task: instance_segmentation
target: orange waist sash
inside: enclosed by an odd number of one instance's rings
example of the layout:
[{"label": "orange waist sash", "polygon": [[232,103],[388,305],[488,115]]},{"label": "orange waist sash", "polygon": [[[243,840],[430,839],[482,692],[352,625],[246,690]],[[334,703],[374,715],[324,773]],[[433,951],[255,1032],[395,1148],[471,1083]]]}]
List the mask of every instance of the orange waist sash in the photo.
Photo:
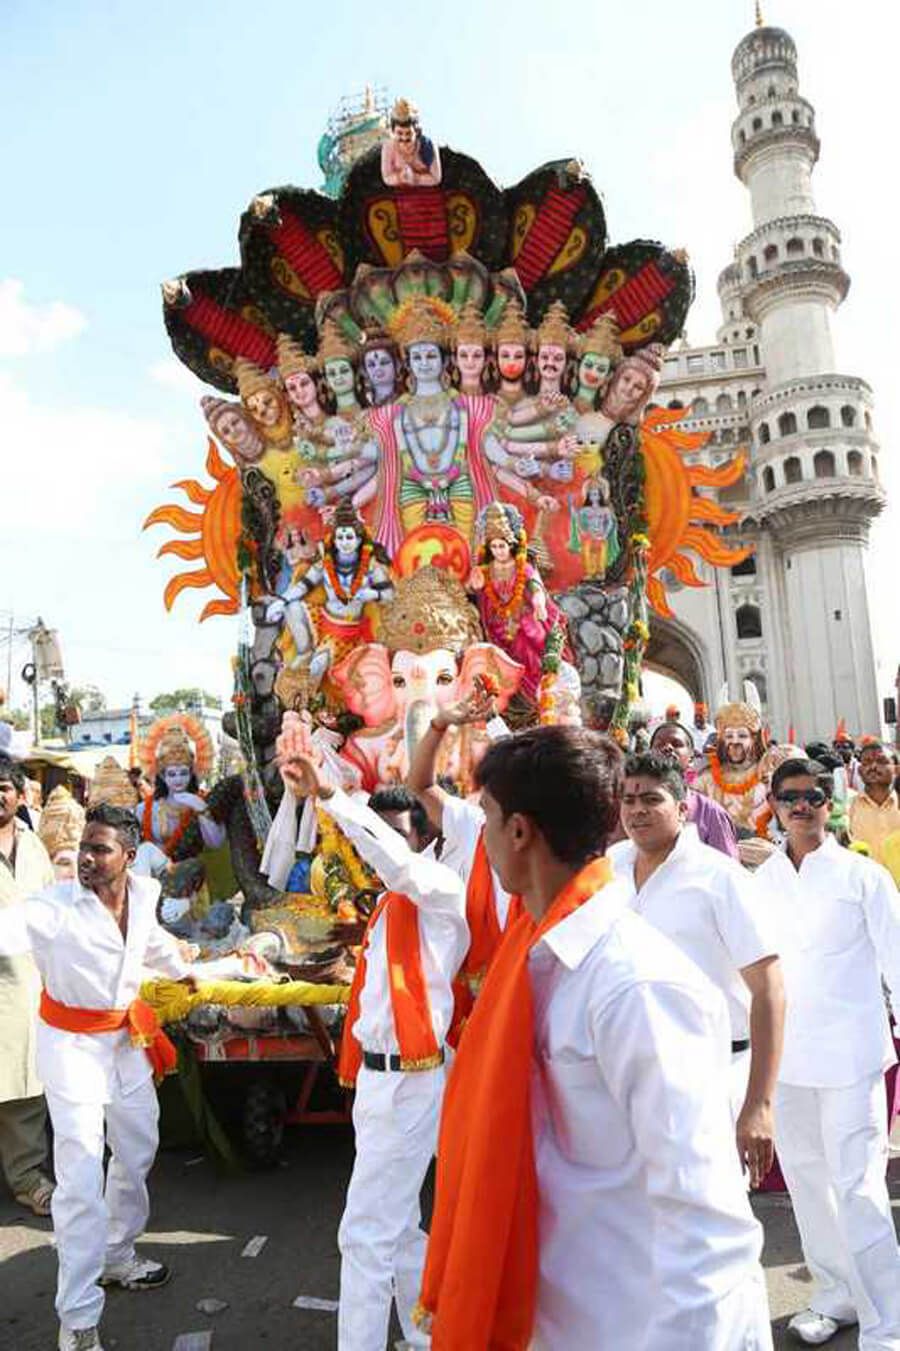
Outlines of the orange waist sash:
[{"label": "orange waist sash", "polygon": [[91,1035],[115,1032],[127,1028],[132,1044],[145,1050],[157,1081],[176,1070],[177,1064],[176,1049],[161,1027],[153,1008],[143,1000],[136,999],[125,1009],[96,1010],[75,1008],[58,1002],[43,989],[40,1002],[40,1017],[50,1026],[68,1032]]}]

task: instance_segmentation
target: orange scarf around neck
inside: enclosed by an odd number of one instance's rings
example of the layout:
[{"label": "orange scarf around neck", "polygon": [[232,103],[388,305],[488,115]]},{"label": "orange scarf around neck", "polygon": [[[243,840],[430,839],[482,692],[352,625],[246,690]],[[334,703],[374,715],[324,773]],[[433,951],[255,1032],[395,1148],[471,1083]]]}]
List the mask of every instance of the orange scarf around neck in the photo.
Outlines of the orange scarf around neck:
[{"label": "orange scarf around neck", "polygon": [[495,954],[504,936],[523,912],[520,897],[510,897],[505,929],[501,928],[497,913],[495,887],[482,830],[477,841],[467,886],[466,916],[470,937],[468,952],[453,984],[454,998],[454,1012],[448,1040],[451,1046],[456,1047]]},{"label": "orange scarf around neck", "polygon": [[435,1206],[417,1319],[430,1326],[432,1351],[524,1351],[532,1337],[538,1273],[538,1187],[532,1136],[530,1090],[534,1038],[532,996],[528,965],[529,950],[551,929],[599,891],[613,877],[610,863],[603,857],[588,864],[560,891],[539,924],[524,910],[496,954],[449,1078],[440,1128]]},{"label": "orange scarf around neck", "polygon": [[355,969],[342,1036],[337,1076],[344,1087],[353,1088],[362,1062],[362,1048],[352,1030],[359,1016],[361,993],[365,982],[367,965],[366,957],[371,933],[380,916],[386,912],[386,949],[392,1010],[400,1054],[402,1071],[419,1071],[434,1068],[442,1063],[442,1053],[435,1036],[427,987],[422,967],[418,909],[408,897],[399,893],[385,892],[371,914]]}]

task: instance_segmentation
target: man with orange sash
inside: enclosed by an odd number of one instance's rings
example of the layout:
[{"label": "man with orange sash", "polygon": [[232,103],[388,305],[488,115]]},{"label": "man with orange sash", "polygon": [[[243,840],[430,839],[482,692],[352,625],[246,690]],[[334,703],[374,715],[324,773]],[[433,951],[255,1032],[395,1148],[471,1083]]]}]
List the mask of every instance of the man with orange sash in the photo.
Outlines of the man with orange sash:
[{"label": "man with orange sash", "polygon": [[441,1120],[436,1197],[418,1320],[431,1331],[433,1351],[561,1351],[562,1347],[599,1351],[768,1351],[772,1344],[761,1265],[761,1230],[751,1211],[737,1161],[727,1091],[730,1033],[724,999],[711,983],[672,943],[631,911],[603,851],[618,818],[622,755],[610,740],[580,727],[544,726],[496,742],[478,766],[488,854],[506,889],[521,896],[526,911],[510,929],[494,959],[454,1063]]},{"label": "man with orange sash", "polygon": [[[153,1012],[137,998],[145,967],[176,980],[193,980],[174,939],[156,923],[159,884],[131,873],[140,831],[130,811],[102,804],[89,811],[79,850],[78,879],[57,883],[0,915],[0,954],[31,953],[44,986],[37,1032],[37,1062],[54,1130],[54,1160],[57,1182],[51,1205],[59,1264],[56,1306],[60,1322],[59,1351],[102,1351],[98,1328],[104,1304],[103,1284],[116,1284],[132,1291],[164,1285],[170,1274],[163,1264],[136,1256],[134,1243],[146,1225],[149,1209],[146,1178],[157,1152],[158,1107],[152,1075],[174,1069],[174,1049],[158,1028]],[[104,1144],[111,1152],[104,1186]]]},{"label": "man with orange sash", "polygon": [[478,688],[469,697],[438,710],[412,756],[406,784],[425,809],[432,824],[443,839],[441,860],[460,875],[466,888],[466,917],[470,938],[469,947],[455,982],[455,1010],[449,1040],[456,1046],[507,926],[520,917],[521,905],[503,887],[488,858],[484,840],[485,817],[480,805],[446,792],[437,782],[436,768],[440,749],[448,727],[487,723],[489,732],[494,708],[491,694]]},{"label": "man with orange sash", "polygon": [[427,1347],[428,1341],[411,1319],[420,1286],[427,1240],[421,1228],[420,1191],[435,1150],[445,1078],[445,1045],[453,1012],[453,981],[468,946],[463,887],[454,871],[416,850],[424,843],[425,819],[415,829],[415,800],[390,789],[384,820],[378,813],[381,796],[374,793],[370,806],[330,785],[303,747],[292,749],[284,731],[279,746],[285,783],[299,797],[314,795],[386,886],[369,920],[350,995],[339,1062],[340,1079],[356,1089],[353,1116],[357,1153],[338,1236],[341,1258],[338,1351],[385,1351],[393,1300],[408,1344]]}]

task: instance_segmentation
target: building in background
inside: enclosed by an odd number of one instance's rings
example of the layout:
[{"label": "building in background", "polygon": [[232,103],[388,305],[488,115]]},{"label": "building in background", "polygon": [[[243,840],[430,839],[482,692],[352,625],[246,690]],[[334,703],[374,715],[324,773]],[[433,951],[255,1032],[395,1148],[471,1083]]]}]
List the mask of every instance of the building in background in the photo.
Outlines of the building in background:
[{"label": "building in background", "polygon": [[698,458],[716,465],[743,446],[749,451],[745,480],[718,497],[743,517],[733,533],[757,545],[754,557],[727,572],[700,568],[710,587],[690,590],[669,579],[675,620],[654,620],[648,663],[685,684],[695,696],[711,701],[726,679],[735,697],[746,679],[755,682],[773,733],[783,740],[790,726],[801,739],[832,734],[841,716],[853,732],[878,731],[881,721],[864,565],[870,523],[885,504],[879,480],[879,447],[873,428],[872,391],[862,378],[836,370],[831,331],[832,316],[849,290],[838,227],[817,211],[811,175],[820,153],[813,106],[799,93],[796,46],[785,30],[759,25],[738,44],[731,63],[739,111],[732,128],[735,173],[750,193],[753,229],[735,248],[733,260],[718,277],[723,319],[714,344],[671,351],[657,398],[660,405],[687,409],[684,426],[712,434]]}]

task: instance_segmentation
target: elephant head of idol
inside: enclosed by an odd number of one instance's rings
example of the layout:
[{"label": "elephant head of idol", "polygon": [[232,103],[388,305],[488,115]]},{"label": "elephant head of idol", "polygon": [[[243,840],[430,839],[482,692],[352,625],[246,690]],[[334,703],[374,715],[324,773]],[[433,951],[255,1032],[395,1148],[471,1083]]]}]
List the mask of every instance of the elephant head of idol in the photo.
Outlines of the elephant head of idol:
[{"label": "elephant head of idol", "polygon": [[388,728],[393,732],[394,747],[390,775],[383,762],[375,778],[403,778],[416,745],[438,709],[470,695],[478,675],[490,675],[497,693],[496,706],[501,712],[520,684],[525,669],[495,645],[483,641],[479,617],[458,580],[438,567],[424,566],[397,584],[394,600],[384,605],[380,634],[384,642],[361,645],[332,671],[332,682],[339,687],[347,708],[362,717],[367,727],[356,737],[355,752],[372,740],[365,729]]}]

